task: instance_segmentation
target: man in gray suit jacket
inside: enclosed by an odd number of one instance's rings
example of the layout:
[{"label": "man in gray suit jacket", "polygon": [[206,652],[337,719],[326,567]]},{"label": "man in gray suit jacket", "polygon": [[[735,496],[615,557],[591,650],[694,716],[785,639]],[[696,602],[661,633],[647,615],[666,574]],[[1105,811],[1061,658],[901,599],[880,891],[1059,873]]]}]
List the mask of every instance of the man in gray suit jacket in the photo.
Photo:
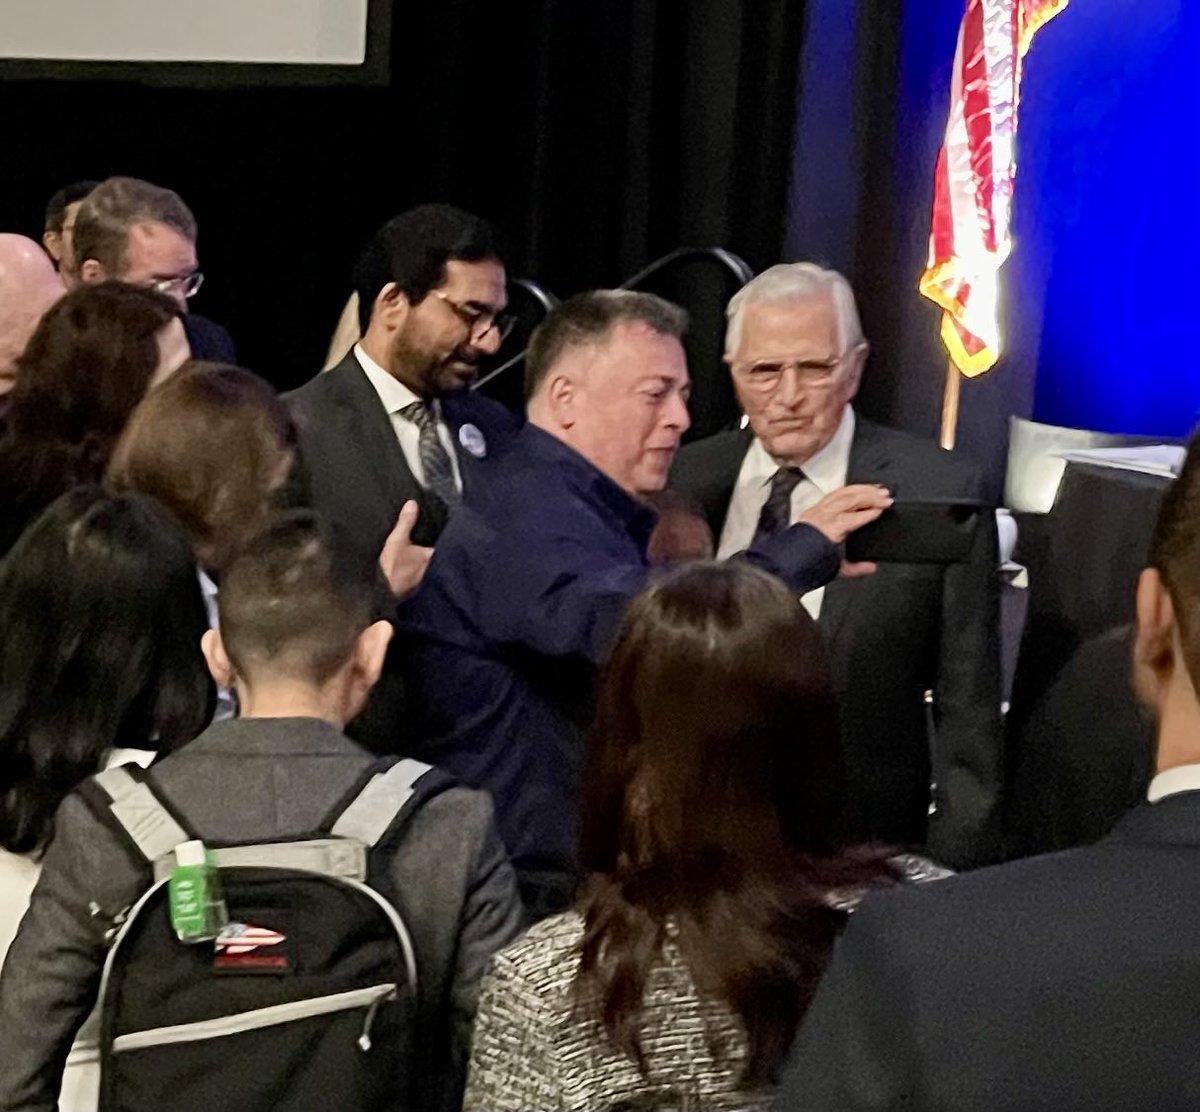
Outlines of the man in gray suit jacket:
[{"label": "man in gray suit jacket", "polygon": [[1092,846],[1032,858],[937,883],[868,896],[848,924],[797,1040],[776,1107],[782,1112],[858,1112],[881,1109],[1030,1112],[1090,1109],[1166,1112],[1200,1107],[1200,932],[1200,622],[1200,443],[1192,441],[1182,473],[1163,500],[1148,567],[1137,582],[1134,684],[1157,718],[1156,772],[1145,801],[1123,816],[1109,836]]},{"label": "man in gray suit jacket", "polygon": [[[918,847],[958,869],[995,859],[1000,845],[999,809],[1002,764],[998,654],[999,590],[994,520],[985,513],[968,560],[954,565],[881,563],[873,575],[840,579],[803,599],[827,636],[842,715],[853,836]],[[670,485],[690,498],[709,520],[721,559],[750,546],[751,542],[795,521],[818,500],[846,484],[882,484],[896,500],[980,500],[982,478],[971,464],[929,442],[870,423],[851,408],[868,350],[850,286],[841,275],[806,263],[772,267],[743,288],[730,302],[726,357],[749,427],[684,446],[676,460]]]},{"label": "man in gray suit jacket", "polygon": [[[339,728],[359,710],[380,669],[392,630],[388,622],[371,623],[370,578],[348,576],[309,518],[285,519],[249,546],[222,577],[219,633],[205,634],[204,649],[217,682],[237,688],[243,718],[219,722],[149,771],[152,785],[197,834],[208,842],[270,842],[312,834],[362,781],[374,758],[345,737]],[[479,982],[490,956],[518,934],[523,922],[514,875],[494,828],[490,799],[482,793],[453,786],[426,800],[382,850],[384,862],[370,883],[398,909],[412,936],[418,974],[417,1044],[410,1073],[416,1088],[416,1108],[458,1109]],[[53,1110],[71,1041],[94,1004],[105,951],[105,933],[148,886],[146,871],[78,793],[63,802],[32,902],[0,974],[0,1109]],[[237,1071],[228,1078],[232,1107],[236,1107]]]}]

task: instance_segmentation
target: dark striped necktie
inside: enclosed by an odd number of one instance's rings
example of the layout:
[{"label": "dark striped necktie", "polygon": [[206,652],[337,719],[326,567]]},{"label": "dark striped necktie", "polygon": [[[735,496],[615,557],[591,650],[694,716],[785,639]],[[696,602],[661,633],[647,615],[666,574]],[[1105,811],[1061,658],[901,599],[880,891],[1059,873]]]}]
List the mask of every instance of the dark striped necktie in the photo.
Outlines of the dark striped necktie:
[{"label": "dark striped necktie", "polygon": [[795,489],[805,478],[803,470],[793,467],[780,467],[771,478],[769,494],[760,514],[753,542],[755,543],[788,527],[791,515],[791,498]]},{"label": "dark striped necktie", "polygon": [[425,488],[435,494],[449,507],[457,506],[461,499],[460,493],[455,483],[451,459],[438,434],[437,422],[430,406],[425,401],[416,401],[404,407],[401,411],[402,416],[416,424],[419,430],[419,457],[423,474]]}]

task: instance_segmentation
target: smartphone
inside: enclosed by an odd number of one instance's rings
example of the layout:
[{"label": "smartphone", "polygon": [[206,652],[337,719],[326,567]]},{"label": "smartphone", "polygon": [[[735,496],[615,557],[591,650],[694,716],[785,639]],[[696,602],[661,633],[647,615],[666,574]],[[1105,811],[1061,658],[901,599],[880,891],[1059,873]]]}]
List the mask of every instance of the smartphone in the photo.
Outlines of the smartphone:
[{"label": "smartphone", "polygon": [[966,561],[969,557],[976,531],[987,508],[982,502],[960,499],[898,500],[875,521],[851,533],[845,541],[845,559],[854,562],[865,561],[902,563],[947,564]]}]

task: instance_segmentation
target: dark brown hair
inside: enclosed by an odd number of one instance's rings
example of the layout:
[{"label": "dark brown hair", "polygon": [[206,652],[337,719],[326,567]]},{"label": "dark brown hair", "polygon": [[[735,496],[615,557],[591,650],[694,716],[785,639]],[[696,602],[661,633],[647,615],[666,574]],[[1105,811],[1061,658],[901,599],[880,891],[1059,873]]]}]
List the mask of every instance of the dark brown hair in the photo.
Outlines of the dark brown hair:
[{"label": "dark brown hair", "polygon": [[1189,442],[1185,459],[1179,475],[1163,496],[1152,537],[1149,565],[1159,571],[1170,594],[1178,625],[1187,669],[1193,683],[1200,691],[1200,433],[1195,433]]},{"label": "dark brown hair", "polygon": [[130,229],[136,224],[154,222],[165,224],[193,243],[197,237],[197,224],[191,211],[175,191],[135,178],[113,177],[96,186],[84,199],[77,213],[73,234],[73,252],[77,268],[90,258],[99,262],[109,277],[118,278],[126,271],[126,256]]},{"label": "dark brown hair", "polygon": [[334,534],[321,530],[312,514],[297,512],[281,516],[250,541],[232,561],[222,577],[219,598],[220,628],[224,645],[237,673],[252,685],[262,673],[318,684],[324,683],[352,657],[359,635],[371,624],[378,566],[356,567],[352,549],[337,543]]},{"label": "dark brown hair", "polygon": [[501,251],[495,229],[484,219],[447,204],[425,204],[393,217],[376,232],[357,261],[354,273],[354,286],[359,298],[359,325],[363,334],[367,331],[376,298],[387,283],[395,282],[410,304],[415,305],[446,281],[446,264],[450,261],[476,262],[491,259],[501,262]]},{"label": "dark brown hair", "polygon": [[555,308],[533,332],[526,354],[525,392],[528,399],[532,397],[565,351],[571,348],[601,343],[618,324],[641,324],[656,333],[681,339],[687,330],[688,316],[684,309],[653,294],[621,289],[587,291],[573,296]]},{"label": "dark brown hair", "polygon": [[736,562],[692,564],[663,578],[634,601],[601,674],[582,805],[581,864],[588,878],[581,907],[586,926],[576,990],[577,1006],[597,1016],[612,1042],[645,1067],[639,1035],[647,980],[668,938],[673,938],[700,992],[724,1001],[741,1020],[749,1042],[745,1083],[760,1084],[779,1066],[830,954],[845,915],[831,904],[831,893],[856,890],[894,877],[884,851],[847,851],[842,844],[843,775],[837,709],[819,633],[792,590],[761,570]]},{"label": "dark brown hair", "polygon": [[284,479],[297,436],[288,410],[269,384],[246,370],[218,364],[191,362],[151,393],[138,405],[113,453],[107,477],[113,488],[139,490],[156,498],[170,510],[189,535],[201,564],[217,572],[266,521],[273,493]]},{"label": "dark brown hair", "polygon": [[59,495],[76,484],[98,481],[113,447],[135,407],[146,392],[160,361],[158,334],[179,315],[178,305],[164,294],[111,281],[70,291],[46,312],[17,363],[17,379],[10,396],[6,432],[0,448],[0,496],[9,518],[6,527],[6,549],[22,526]]}]

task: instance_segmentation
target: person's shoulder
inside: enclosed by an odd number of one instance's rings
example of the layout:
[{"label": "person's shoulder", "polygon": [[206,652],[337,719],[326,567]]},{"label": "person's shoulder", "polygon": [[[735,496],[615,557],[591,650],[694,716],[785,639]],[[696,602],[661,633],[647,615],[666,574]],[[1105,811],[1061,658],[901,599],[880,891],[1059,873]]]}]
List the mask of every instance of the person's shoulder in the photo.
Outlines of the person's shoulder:
[{"label": "person's shoulder", "polygon": [[933,439],[879,424],[857,415],[853,450],[861,452],[865,450],[885,455],[932,489],[931,494],[944,490],[950,493],[962,492],[965,496],[979,490],[982,483],[982,472],[978,464],[961,453],[944,449]]},{"label": "person's shoulder", "polygon": [[1039,930],[1057,931],[1065,915],[1091,916],[1107,873],[1119,884],[1126,867],[1113,859],[1111,842],[1020,860],[938,878],[936,883],[903,883],[866,894],[851,920],[860,932],[869,925],[897,945],[932,955],[971,950],[973,944],[989,946],[999,942],[997,923],[1005,923],[1004,940],[1017,947],[1032,944],[1031,939]]},{"label": "person's shoulder", "polygon": [[584,936],[584,921],[577,911],[571,910],[540,921],[495,956],[494,963],[498,975],[522,981],[537,995],[541,996],[572,981],[578,968],[579,948]]},{"label": "person's shoulder", "polygon": [[304,412],[309,409],[318,408],[331,399],[344,393],[352,376],[364,374],[351,352],[338,364],[327,371],[321,371],[297,387],[284,393],[282,397],[296,411]]},{"label": "person's shoulder", "polygon": [[716,468],[723,470],[739,467],[742,459],[753,441],[747,430],[735,429],[721,431],[685,444],[678,450],[672,471],[672,479],[694,471],[704,473]]},{"label": "person's shoulder", "polygon": [[454,424],[460,427],[468,423],[481,425],[490,431],[513,435],[518,431],[523,423],[522,419],[504,404],[475,390],[470,390],[444,399],[443,404]]},{"label": "person's shoulder", "polygon": [[439,862],[448,866],[452,859],[466,867],[478,856],[494,827],[494,807],[489,793],[453,783],[418,803],[402,837],[393,845],[394,852],[411,860],[417,857],[426,858],[435,868]]}]

